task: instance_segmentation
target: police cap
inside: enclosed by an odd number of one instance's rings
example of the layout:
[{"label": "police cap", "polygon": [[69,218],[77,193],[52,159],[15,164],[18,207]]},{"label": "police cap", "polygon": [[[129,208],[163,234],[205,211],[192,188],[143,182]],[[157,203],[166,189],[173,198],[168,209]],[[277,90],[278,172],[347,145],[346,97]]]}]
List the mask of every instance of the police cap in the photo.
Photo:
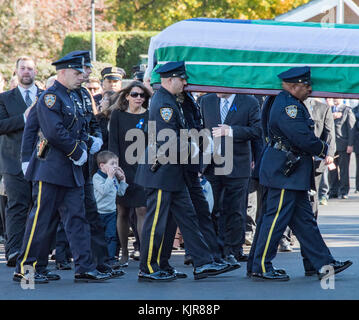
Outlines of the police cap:
[{"label": "police cap", "polygon": [[178,77],[183,79],[187,79],[188,77],[186,73],[184,61],[181,61],[177,62],[169,62],[160,67],[155,71],[160,74],[161,78]]},{"label": "police cap", "polygon": [[73,56],[72,54],[68,54],[66,55],[60,59],[52,63],[56,68],[56,70],[65,69],[74,69],[79,71],[83,73],[84,71],[83,67],[84,65],[84,57],[82,56]]},{"label": "police cap", "polygon": [[68,53],[71,54],[73,56],[83,56],[84,58],[84,65],[88,67],[93,68],[93,64],[92,66],[91,61],[90,51],[84,50],[78,50]]},{"label": "police cap", "polygon": [[295,67],[288,70],[279,74],[278,73],[278,77],[283,80],[281,81],[292,83],[298,83],[311,84],[311,76],[310,67],[306,66],[304,67]]},{"label": "police cap", "polygon": [[116,80],[122,80],[123,77],[126,76],[126,71],[125,73],[124,69],[116,67],[106,67],[101,71],[101,75],[103,79]]}]

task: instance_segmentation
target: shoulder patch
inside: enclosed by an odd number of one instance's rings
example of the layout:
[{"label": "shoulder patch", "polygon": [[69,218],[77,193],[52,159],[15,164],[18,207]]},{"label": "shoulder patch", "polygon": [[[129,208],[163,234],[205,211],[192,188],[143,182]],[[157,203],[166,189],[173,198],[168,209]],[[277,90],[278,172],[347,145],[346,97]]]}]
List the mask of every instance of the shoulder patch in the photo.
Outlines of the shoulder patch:
[{"label": "shoulder patch", "polygon": [[167,122],[171,120],[174,110],[173,112],[173,108],[169,107],[162,107],[161,109],[160,107],[160,112],[161,116],[163,119],[163,120]]},{"label": "shoulder patch", "polygon": [[52,94],[46,94],[44,97],[44,101],[47,107],[50,108],[55,104],[56,100],[56,95]]},{"label": "shoulder patch", "polygon": [[296,105],[290,105],[285,108],[287,115],[291,118],[295,119],[297,115],[298,112],[297,107]]}]

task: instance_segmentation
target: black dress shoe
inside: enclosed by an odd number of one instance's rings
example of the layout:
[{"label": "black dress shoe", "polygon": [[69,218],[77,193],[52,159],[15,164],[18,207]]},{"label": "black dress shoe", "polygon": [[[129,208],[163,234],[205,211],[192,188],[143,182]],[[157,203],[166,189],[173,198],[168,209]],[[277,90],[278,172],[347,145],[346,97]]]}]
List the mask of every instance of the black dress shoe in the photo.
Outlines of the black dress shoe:
[{"label": "black dress shoe", "polygon": [[231,271],[237,269],[241,267],[240,263],[237,260],[233,255],[229,255],[227,256],[223,259],[222,258],[223,262],[223,263],[227,263],[229,266],[231,270]]},{"label": "black dress shoe", "polygon": [[110,275],[106,273],[102,273],[95,269],[94,271],[91,271],[83,273],[78,274],[80,273],[75,274],[75,276],[74,281],[77,282],[102,282],[105,280],[111,279],[110,278],[111,276]]},{"label": "black dress shoe", "polygon": [[273,267],[273,270],[278,273],[281,274],[287,274],[285,269],[278,269]]},{"label": "black dress shoe", "polygon": [[193,260],[191,256],[189,255],[185,255],[184,260],[184,264],[187,265],[191,265],[189,264],[193,265]]},{"label": "black dress shoe", "polygon": [[21,282],[24,278],[26,281],[30,281],[33,280],[35,284],[40,284],[47,283],[49,282],[48,278],[40,274],[35,272],[34,277],[35,278],[31,279],[29,274],[24,275],[20,273],[14,273],[13,277],[13,281],[17,282]]},{"label": "black dress shoe", "polygon": [[[277,271],[277,273],[285,275],[286,274],[286,270],[282,269],[279,269],[273,268],[276,273]],[[248,278],[251,278],[252,274],[252,271],[247,270],[247,273],[246,274]]]},{"label": "black dress shoe", "polygon": [[[340,273],[349,267],[353,264],[353,262],[349,260],[343,262],[339,261],[335,261],[329,264],[334,270],[334,274]],[[324,266],[319,270],[318,277],[320,281],[322,279],[329,274],[328,271],[326,272],[322,269],[326,266]]]},{"label": "black dress shoe", "polygon": [[177,277],[176,276],[172,274],[172,275],[165,271],[159,270],[161,271],[159,271],[152,273],[146,273],[142,271],[139,271],[138,276],[138,281],[143,282],[167,282],[172,281],[177,279]]},{"label": "black dress shoe", "polygon": [[50,281],[60,280],[61,279],[60,275],[53,273],[48,269],[43,270],[45,271],[39,271],[38,273],[43,276],[47,278]]},{"label": "black dress shoe", "polygon": [[56,269],[59,270],[71,270],[72,268],[71,264],[69,262],[65,261],[61,262],[57,262],[56,265]]},{"label": "black dress shoe", "polygon": [[178,278],[187,278],[187,274],[179,271],[172,267],[171,269],[165,269],[164,271],[168,272],[170,275],[174,275]]},{"label": "black dress shoe", "polygon": [[16,267],[16,262],[18,257],[20,253],[17,251],[13,253],[8,256],[7,265],[9,267]]},{"label": "black dress shoe", "polygon": [[194,273],[194,279],[197,280],[201,279],[206,278],[209,276],[214,276],[230,271],[229,268],[228,264],[222,264],[214,262],[215,263],[211,263],[203,265],[199,267],[194,268],[193,275]]},{"label": "black dress shoe", "polygon": [[315,270],[305,270],[305,276],[310,276],[317,275],[320,273]]},{"label": "black dress shoe", "polygon": [[273,270],[263,273],[252,273],[251,278],[254,280],[260,280],[279,281],[287,281],[290,279],[288,275],[279,273],[277,271]]},{"label": "black dress shoe", "polygon": [[111,278],[117,278],[122,276],[126,274],[123,270],[117,269],[112,269],[110,273]]},{"label": "black dress shoe", "polygon": [[247,262],[248,260],[248,255],[246,254],[240,254],[235,257],[237,260],[238,261],[243,262]]}]

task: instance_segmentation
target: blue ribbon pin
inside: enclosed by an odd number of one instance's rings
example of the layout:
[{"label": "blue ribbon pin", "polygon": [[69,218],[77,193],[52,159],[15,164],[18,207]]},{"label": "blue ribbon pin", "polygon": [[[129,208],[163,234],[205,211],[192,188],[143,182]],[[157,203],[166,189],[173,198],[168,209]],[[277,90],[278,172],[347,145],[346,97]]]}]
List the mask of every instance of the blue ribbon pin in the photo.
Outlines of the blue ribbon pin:
[{"label": "blue ribbon pin", "polygon": [[144,123],[144,119],[142,117],[136,125],[136,129],[137,128],[141,129]]},{"label": "blue ribbon pin", "polygon": [[229,111],[237,111],[237,108],[235,104],[233,104],[230,109]]}]

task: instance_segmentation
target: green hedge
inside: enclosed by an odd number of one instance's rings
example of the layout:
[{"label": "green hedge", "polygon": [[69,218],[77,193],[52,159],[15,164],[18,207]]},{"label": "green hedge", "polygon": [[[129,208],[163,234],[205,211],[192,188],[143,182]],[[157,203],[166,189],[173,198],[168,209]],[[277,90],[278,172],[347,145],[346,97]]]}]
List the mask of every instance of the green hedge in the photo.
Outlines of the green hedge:
[{"label": "green hedge", "polygon": [[[159,32],[143,31],[130,31],[128,32],[97,32],[95,37],[96,43],[96,60],[111,65],[121,67],[126,71],[128,77],[132,77],[132,67],[140,62],[140,54],[147,54],[150,38]],[[75,50],[91,50],[91,32],[73,32],[66,35],[61,55],[64,55]]]}]

